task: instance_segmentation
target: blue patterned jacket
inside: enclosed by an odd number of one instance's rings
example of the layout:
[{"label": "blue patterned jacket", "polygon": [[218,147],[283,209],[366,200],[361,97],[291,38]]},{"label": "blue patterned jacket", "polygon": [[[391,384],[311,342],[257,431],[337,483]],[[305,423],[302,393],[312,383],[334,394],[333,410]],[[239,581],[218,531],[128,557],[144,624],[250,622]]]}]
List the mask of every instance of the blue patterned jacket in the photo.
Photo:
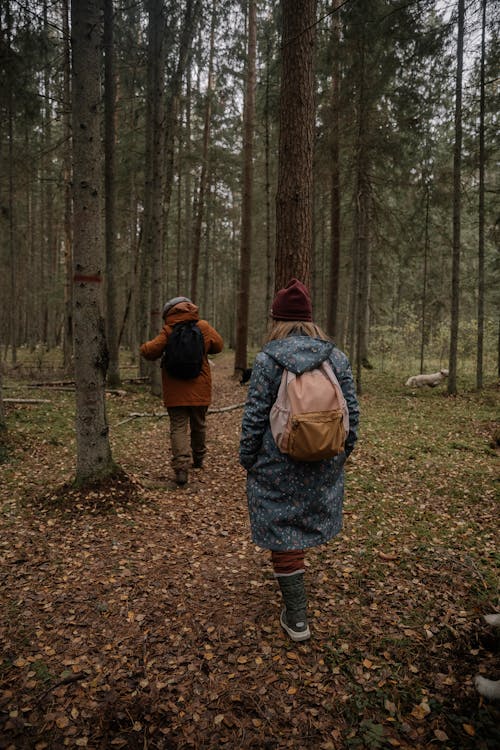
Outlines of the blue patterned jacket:
[{"label": "blue patterned jacket", "polygon": [[[346,355],[330,342],[305,336],[290,336],[285,339],[271,341],[257,356],[254,364],[243,417],[240,444],[240,462],[247,471],[247,494],[253,542],[264,548],[278,550],[301,549],[322,544],[337,534],[341,529],[344,482],[343,466],[356,441],[359,418],[359,411],[351,369]],[[332,459],[308,463],[295,461],[279,451],[272,436],[269,424],[269,413],[276,398],[284,367],[298,375],[314,368],[328,358],[337,376],[349,409],[350,427],[345,453]]]}]

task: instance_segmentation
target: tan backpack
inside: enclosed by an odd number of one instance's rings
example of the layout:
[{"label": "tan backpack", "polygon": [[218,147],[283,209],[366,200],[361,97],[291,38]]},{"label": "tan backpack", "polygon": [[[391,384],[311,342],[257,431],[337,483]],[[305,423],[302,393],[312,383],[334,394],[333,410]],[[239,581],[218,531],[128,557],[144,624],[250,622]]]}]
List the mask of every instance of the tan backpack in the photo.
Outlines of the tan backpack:
[{"label": "tan backpack", "polygon": [[280,451],[299,461],[311,462],[331,458],[343,452],[345,440],[349,431],[349,412],[340,385],[330,364],[326,360],[318,368],[296,375],[284,368],[276,400],[271,409],[270,416],[270,426],[275,441]]}]

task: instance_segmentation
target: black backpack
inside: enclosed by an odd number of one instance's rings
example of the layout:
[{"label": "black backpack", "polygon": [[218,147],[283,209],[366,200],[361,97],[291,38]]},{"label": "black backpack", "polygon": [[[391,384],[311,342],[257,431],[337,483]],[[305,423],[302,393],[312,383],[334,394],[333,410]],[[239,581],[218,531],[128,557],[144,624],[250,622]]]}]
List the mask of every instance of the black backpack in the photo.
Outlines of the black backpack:
[{"label": "black backpack", "polygon": [[195,321],[180,322],[174,326],[162,355],[161,365],[172,377],[184,380],[194,379],[200,374],[202,367],[205,351],[203,335]]}]

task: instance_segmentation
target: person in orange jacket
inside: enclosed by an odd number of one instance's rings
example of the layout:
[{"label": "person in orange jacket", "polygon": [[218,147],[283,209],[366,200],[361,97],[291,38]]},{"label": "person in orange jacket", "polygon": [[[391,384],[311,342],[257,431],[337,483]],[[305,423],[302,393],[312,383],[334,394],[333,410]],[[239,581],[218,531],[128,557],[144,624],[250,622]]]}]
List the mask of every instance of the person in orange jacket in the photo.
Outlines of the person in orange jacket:
[{"label": "person in orange jacket", "polygon": [[205,320],[199,318],[198,308],[188,297],[174,297],[165,304],[162,314],[164,325],[159,334],[152,340],[143,344],[140,348],[141,355],[148,360],[155,360],[161,357],[174,328],[177,324],[191,321],[196,323],[202,334],[204,347],[201,370],[198,376],[190,379],[175,378],[162,366],[162,384],[163,402],[169,414],[172,457],[172,463],[177,484],[182,485],[187,484],[189,467],[202,468],[206,450],[206,413],[211,402],[212,392],[211,369],[207,355],[221,352],[223,348],[223,339],[215,329]]}]

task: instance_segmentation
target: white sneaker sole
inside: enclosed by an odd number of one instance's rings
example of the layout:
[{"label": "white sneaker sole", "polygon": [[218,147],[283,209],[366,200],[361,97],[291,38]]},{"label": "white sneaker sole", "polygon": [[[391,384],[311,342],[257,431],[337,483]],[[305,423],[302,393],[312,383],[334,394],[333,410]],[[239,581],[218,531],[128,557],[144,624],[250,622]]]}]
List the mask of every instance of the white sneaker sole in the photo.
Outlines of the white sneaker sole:
[{"label": "white sneaker sole", "polygon": [[281,613],[280,619],[280,623],[282,627],[287,633],[293,641],[298,642],[306,640],[310,638],[311,636],[310,630],[308,625],[306,626],[306,630],[298,632],[290,628],[287,624],[284,618],[285,612],[284,608]]}]

